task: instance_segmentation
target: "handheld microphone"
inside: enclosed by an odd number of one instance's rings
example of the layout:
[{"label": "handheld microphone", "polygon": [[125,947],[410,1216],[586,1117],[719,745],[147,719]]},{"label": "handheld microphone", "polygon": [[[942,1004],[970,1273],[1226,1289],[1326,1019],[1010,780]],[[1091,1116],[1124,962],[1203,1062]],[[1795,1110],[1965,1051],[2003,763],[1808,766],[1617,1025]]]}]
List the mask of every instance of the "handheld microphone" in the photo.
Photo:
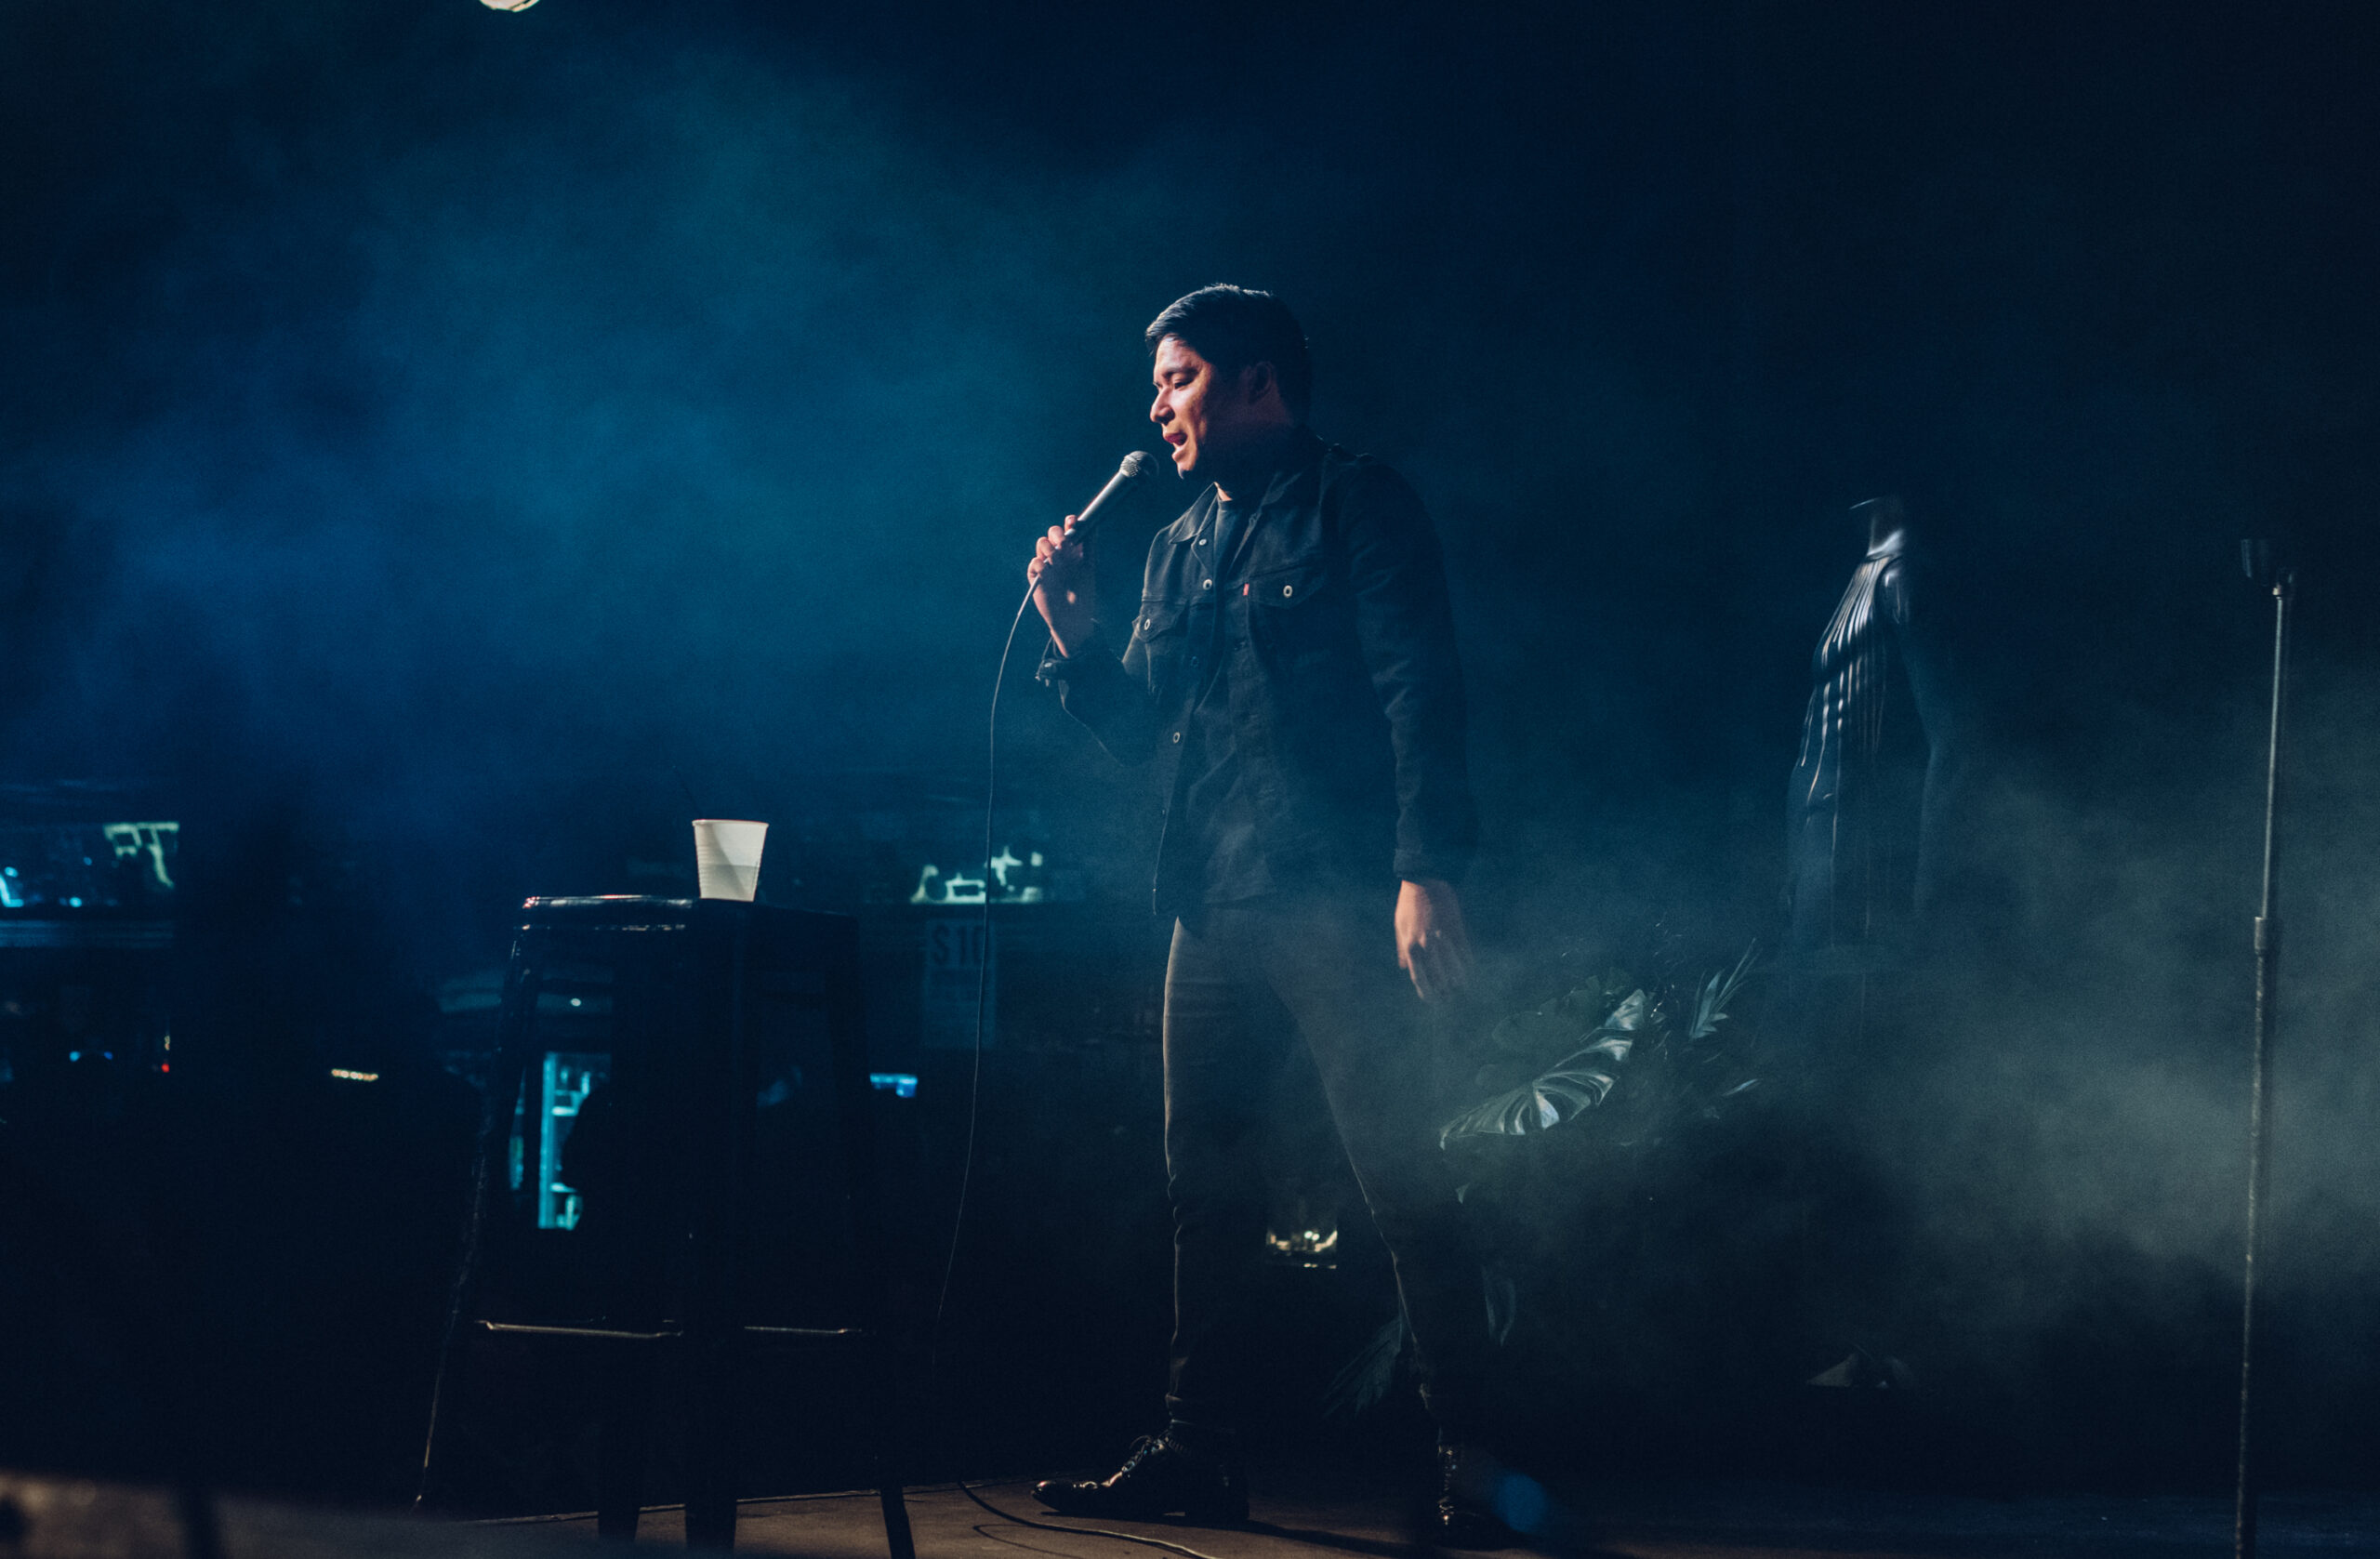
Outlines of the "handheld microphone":
[{"label": "handheld microphone", "polygon": [[1117,495],[1144,480],[1153,470],[1154,458],[1145,451],[1134,451],[1125,456],[1117,471],[1094,497],[1074,519],[1066,530],[1069,536],[1085,537],[1104,506]]}]

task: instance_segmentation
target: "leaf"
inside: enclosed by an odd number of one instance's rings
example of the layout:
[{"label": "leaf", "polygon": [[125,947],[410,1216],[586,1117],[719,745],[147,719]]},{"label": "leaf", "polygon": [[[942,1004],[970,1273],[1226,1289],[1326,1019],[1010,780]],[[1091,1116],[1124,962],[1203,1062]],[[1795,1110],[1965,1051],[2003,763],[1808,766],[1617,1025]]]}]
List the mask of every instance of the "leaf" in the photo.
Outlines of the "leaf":
[{"label": "leaf", "polygon": [[1483,1292],[1488,1328],[1491,1340],[1500,1346],[1507,1342],[1516,1321],[1519,1299],[1517,1284],[1510,1274],[1498,1268],[1482,1268]]},{"label": "leaf", "polygon": [[1698,1040],[1711,1037],[1726,1016],[1726,1008],[1750,973],[1758,952],[1757,942],[1748,947],[1733,970],[1725,973],[1714,971],[1702,988],[1688,1037]]},{"label": "leaf", "polygon": [[1341,1368],[1324,1393],[1325,1415],[1334,1419],[1354,1418],[1382,1398],[1392,1387],[1407,1337],[1407,1324],[1401,1308],[1379,1328],[1362,1349]]},{"label": "leaf", "polygon": [[1461,1114],[1441,1130],[1441,1147],[1456,1137],[1481,1135],[1521,1136],[1547,1130],[1601,1103],[1617,1084],[1618,1068],[1624,1064],[1651,1011],[1647,994],[1641,988],[1631,993],[1594,1028],[1593,1042],[1576,1050],[1531,1081],[1494,1096]]}]

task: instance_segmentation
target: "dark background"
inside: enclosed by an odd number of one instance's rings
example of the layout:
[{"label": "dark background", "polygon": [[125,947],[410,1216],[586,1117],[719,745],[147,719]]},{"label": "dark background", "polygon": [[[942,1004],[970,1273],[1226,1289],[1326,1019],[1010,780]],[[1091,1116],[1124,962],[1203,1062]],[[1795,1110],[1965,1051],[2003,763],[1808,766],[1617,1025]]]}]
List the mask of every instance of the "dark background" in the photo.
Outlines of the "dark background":
[{"label": "dark background", "polygon": [[[1523,1002],[1548,951],[1664,919],[1721,958],[1776,928],[1782,807],[1815,639],[1861,548],[1849,504],[1898,490],[1950,561],[1964,667],[1990,718],[1977,833],[2003,873],[2009,933],[1937,1029],[1957,1086],[1907,1102],[1907,1177],[1942,1244],[2027,1282],[1963,1289],[1978,1386],[1942,1417],[2010,1441],[2058,1427],[2022,1473],[2200,1485],[2222,1475],[2268,605],[2238,571],[2241,535],[2292,535],[2306,565],[2276,1275],[2290,1477],[2368,1482],[2374,1415],[2373,881],[2373,441],[2380,17],[2351,3],[2266,14],[2064,6],[829,7],[553,0],[514,15],[456,0],[82,7],[10,1],[0,24],[0,780],[137,784],[186,823],[177,1072],[67,1105],[23,1087],[3,1106],[24,1157],[141,1260],[210,1339],[226,1475],[258,1486],[383,1499],[405,1489],[450,1239],[458,1085],[439,1069],[441,984],[496,967],[522,894],[670,889],[688,813],[773,818],[770,897],[844,909],[936,852],[962,862],[994,663],[1030,537],[1148,443],[1140,325],[1178,293],[1221,279],[1279,291],[1316,344],[1318,429],[1398,464],[1439,520],[1465,649],[1487,849],[1467,891],[1496,1001]],[[1095,1453],[1154,1394],[1162,1265],[1147,1014],[1118,997],[1070,1029],[1063,957],[1003,975],[1020,1017],[986,1108],[992,1153],[1046,1172],[989,1182],[970,1337],[1112,1282],[1114,1324],[1027,1388],[986,1389],[973,1457]],[[1138,912],[1150,840],[1137,786],[1020,677],[1003,716],[1003,785],[1104,925]],[[143,1466],[103,1329],[45,1347],[5,1451],[19,1461]],[[924,1057],[913,1244],[947,1214],[956,1077]],[[323,1093],[324,1068],[359,1055],[411,1079],[368,1108]],[[1118,589],[1170,505],[1151,500],[1107,533]],[[1146,973],[1156,934],[1097,941],[1110,983]]]}]

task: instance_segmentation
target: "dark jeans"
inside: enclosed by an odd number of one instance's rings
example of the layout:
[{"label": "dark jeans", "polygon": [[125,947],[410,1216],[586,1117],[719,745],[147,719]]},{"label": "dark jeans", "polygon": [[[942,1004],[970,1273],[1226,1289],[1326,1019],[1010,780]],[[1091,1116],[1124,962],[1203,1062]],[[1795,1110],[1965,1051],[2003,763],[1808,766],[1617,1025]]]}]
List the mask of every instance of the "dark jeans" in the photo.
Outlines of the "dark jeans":
[{"label": "dark jeans", "polygon": [[1395,958],[1392,897],[1384,894],[1269,899],[1206,908],[1175,925],[1164,997],[1166,1144],[1175,1245],[1175,1322],[1168,1404],[1177,1420],[1235,1428],[1250,1372],[1247,1321],[1267,1215],[1260,1150],[1268,1086],[1299,1037],[1309,1046],[1347,1156],[1394,1264],[1415,1345],[1424,1397],[1446,1440],[1472,1438],[1488,1338],[1479,1274],[1435,1138],[1431,1058],[1420,1001]]}]

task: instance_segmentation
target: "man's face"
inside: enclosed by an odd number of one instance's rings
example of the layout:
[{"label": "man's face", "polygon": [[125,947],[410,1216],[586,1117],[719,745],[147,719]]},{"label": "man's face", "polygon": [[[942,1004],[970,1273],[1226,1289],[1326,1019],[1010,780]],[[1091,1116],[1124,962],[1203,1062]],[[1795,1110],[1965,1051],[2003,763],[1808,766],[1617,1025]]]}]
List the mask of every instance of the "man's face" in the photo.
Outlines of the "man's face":
[{"label": "man's face", "polygon": [[1222,381],[1212,364],[1179,337],[1168,336],[1159,342],[1152,372],[1157,393],[1149,415],[1169,444],[1179,475],[1189,478],[1204,467],[1211,473],[1217,459],[1228,460],[1235,446],[1245,442],[1250,407],[1242,383]]}]

